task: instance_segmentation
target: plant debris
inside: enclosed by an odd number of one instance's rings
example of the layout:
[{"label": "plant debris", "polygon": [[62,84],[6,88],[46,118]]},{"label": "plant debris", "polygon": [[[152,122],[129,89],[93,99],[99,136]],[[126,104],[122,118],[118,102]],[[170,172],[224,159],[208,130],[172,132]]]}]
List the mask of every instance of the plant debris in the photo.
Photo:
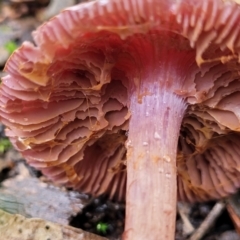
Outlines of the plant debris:
[{"label": "plant debris", "polygon": [[8,240],[41,240],[45,239],[48,240],[67,240],[65,239],[72,240],[105,240],[107,239],[84,231],[69,226],[53,223],[42,219],[30,218],[26,218],[22,216],[17,214],[13,215],[0,210],[0,225],[1,239]]},{"label": "plant debris", "polygon": [[[51,221],[62,224],[69,224],[69,219],[73,216],[78,214],[86,204],[88,197],[87,195],[72,191],[68,191],[62,187],[61,188],[41,181],[38,178],[30,176],[29,172],[23,164],[19,164],[17,168],[22,168],[19,174],[13,178],[10,178],[2,182],[2,187],[0,190],[0,204],[1,208],[7,211],[8,208],[10,208],[12,213],[18,213],[27,216],[42,218],[46,220]],[[21,207],[19,210],[19,205]]]}]

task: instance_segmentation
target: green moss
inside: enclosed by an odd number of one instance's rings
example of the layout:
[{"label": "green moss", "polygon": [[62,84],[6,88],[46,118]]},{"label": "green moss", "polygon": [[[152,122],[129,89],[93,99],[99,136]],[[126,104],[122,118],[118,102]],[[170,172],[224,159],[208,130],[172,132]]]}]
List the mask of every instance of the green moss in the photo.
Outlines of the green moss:
[{"label": "green moss", "polygon": [[4,46],[7,51],[11,54],[17,49],[18,45],[13,41],[8,41],[10,42],[7,42]]},{"label": "green moss", "polygon": [[12,145],[11,144],[8,138],[1,138],[0,141],[0,153],[4,153],[6,151],[11,148]]},{"label": "green moss", "polygon": [[108,224],[101,222],[99,222],[96,227],[97,231],[102,234],[106,234],[106,233],[108,229]]}]

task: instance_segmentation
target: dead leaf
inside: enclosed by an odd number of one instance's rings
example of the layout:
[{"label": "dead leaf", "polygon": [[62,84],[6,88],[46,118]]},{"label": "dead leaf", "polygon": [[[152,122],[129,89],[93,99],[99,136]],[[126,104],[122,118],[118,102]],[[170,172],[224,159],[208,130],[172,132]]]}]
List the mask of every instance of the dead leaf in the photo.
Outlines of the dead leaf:
[{"label": "dead leaf", "polygon": [[32,218],[29,219],[17,214],[13,215],[0,210],[0,225],[1,239],[8,240],[50,240],[106,240],[106,238],[101,237],[91,233],[86,232],[80,229],[78,229],[68,226],[57,224],[40,219],[36,219]]},{"label": "dead leaf", "polygon": [[[71,217],[79,213],[86,203],[87,195],[72,191],[68,191],[64,188],[57,187],[46,183],[41,182],[38,178],[31,177],[27,168],[21,163],[19,167],[20,174],[13,178],[5,180],[2,184],[3,188],[0,188],[0,196],[5,196],[6,204],[0,197],[0,207],[2,206],[3,209],[7,210],[5,206],[9,206],[9,201],[11,202],[10,208],[18,210],[17,204],[22,204],[21,212],[13,212],[16,213],[20,213],[26,216],[41,218],[58,223],[63,224],[68,224]],[[15,200],[11,200],[11,196],[15,196]],[[10,200],[8,201],[7,198],[9,196]]]}]

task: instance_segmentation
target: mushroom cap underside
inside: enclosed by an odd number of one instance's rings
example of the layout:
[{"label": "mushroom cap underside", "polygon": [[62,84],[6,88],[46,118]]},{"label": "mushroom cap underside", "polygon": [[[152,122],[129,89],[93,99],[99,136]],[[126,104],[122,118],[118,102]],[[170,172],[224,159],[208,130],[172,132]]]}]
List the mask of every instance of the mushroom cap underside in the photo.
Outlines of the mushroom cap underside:
[{"label": "mushroom cap underside", "polygon": [[159,85],[183,98],[188,107],[183,120],[180,132],[177,161],[178,177],[178,200],[199,201],[219,198],[235,192],[240,183],[239,172],[240,139],[239,126],[240,115],[239,106],[240,99],[239,62],[240,36],[240,8],[235,2],[216,0],[200,1],[166,1],[100,0],[69,8],[42,26],[33,34],[36,46],[26,42],[10,57],[5,69],[9,74],[2,79],[0,91],[0,119],[7,127],[6,132],[15,146],[31,165],[39,169],[55,182],[96,195],[107,193],[112,199],[125,200],[126,170],[126,147],[128,124],[130,120],[129,103],[132,82],[139,84],[151,74],[161,77]]}]

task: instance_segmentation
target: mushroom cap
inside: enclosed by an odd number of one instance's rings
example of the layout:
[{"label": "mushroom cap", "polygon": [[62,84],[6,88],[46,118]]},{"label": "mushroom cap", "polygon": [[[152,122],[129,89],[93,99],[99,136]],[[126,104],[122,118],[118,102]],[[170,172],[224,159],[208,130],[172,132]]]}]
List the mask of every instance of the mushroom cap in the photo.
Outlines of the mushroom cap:
[{"label": "mushroom cap", "polygon": [[182,97],[188,105],[180,131],[177,160],[178,180],[178,199],[186,201],[201,201],[223,197],[235,192],[240,184],[240,149],[240,106],[239,54],[240,48],[240,7],[232,1],[212,0],[186,0],[182,1],[164,0],[136,1],[131,0],[100,0],[74,6],[64,11],[37,29],[33,34],[36,45],[26,42],[11,56],[4,69],[9,73],[2,80],[0,91],[0,119],[7,127],[6,132],[13,144],[23,155],[29,164],[39,169],[53,181],[95,195],[106,193],[110,198],[125,200],[126,171],[125,171],[127,131],[130,117],[129,102],[131,91],[129,87],[133,81],[141,82],[150,72],[165,74],[160,82],[168,90]]}]

